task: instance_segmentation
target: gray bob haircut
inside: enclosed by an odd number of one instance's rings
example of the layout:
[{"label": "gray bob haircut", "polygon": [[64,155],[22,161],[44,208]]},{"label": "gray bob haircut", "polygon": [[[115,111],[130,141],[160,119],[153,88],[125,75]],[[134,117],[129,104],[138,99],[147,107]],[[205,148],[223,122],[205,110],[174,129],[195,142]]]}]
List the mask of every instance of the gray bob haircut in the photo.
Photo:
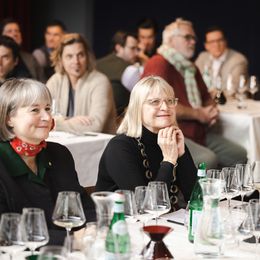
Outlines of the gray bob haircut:
[{"label": "gray bob haircut", "polygon": [[10,117],[16,114],[18,108],[32,105],[37,103],[44,102],[51,105],[52,101],[51,95],[47,87],[42,83],[35,80],[29,79],[17,79],[13,78],[15,79],[10,79],[5,81],[0,88],[0,140],[3,141],[8,141],[15,137],[11,127],[7,123]]},{"label": "gray bob haircut", "polygon": [[169,96],[174,97],[174,92],[172,87],[162,78],[158,76],[149,76],[145,77],[138,82],[137,83],[132,90],[127,110],[125,115],[117,131],[117,134],[125,134],[131,137],[137,138],[142,136],[142,110],[143,104],[146,99],[151,92],[156,91],[154,92],[164,93]]}]

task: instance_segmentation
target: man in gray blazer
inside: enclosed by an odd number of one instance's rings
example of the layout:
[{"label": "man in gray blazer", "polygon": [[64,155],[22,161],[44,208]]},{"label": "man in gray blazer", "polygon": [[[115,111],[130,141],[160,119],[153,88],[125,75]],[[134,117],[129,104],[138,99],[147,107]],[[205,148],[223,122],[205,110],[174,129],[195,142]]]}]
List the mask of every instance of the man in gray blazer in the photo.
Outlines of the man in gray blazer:
[{"label": "man in gray blazer", "polygon": [[239,86],[239,81],[240,75],[244,75],[247,79],[248,73],[248,61],[244,55],[234,50],[229,48],[224,33],[222,29],[218,27],[211,27],[206,31],[205,36],[205,42],[204,44],[206,51],[201,52],[195,62],[199,68],[202,74],[204,74],[204,79],[209,88],[216,87],[216,82],[221,78],[222,87],[225,88],[229,75],[233,76],[232,77],[232,82],[235,89]]}]

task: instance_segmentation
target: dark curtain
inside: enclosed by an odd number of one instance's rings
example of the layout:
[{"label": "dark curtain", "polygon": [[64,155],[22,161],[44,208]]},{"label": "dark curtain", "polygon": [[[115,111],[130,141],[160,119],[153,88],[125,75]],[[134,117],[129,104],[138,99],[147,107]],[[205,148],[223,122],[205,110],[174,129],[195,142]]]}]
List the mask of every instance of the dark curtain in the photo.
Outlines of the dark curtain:
[{"label": "dark curtain", "polygon": [[16,19],[19,23],[21,27],[23,38],[23,48],[30,51],[31,47],[31,0],[0,0],[0,21],[1,21],[6,18],[11,17]]}]

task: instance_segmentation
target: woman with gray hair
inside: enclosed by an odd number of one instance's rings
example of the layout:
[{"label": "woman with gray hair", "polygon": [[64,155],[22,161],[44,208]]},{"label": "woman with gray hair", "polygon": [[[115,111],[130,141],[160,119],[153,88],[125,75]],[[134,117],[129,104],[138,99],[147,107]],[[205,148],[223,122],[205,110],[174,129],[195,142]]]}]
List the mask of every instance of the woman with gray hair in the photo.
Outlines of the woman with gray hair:
[{"label": "woman with gray hair", "polygon": [[58,48],[53,52],[52,59],[56,73],[48,80],[47,85],[53,97],[57,103],[60,115],[55,117],[55,130],[65,131],[79,134],[83,134],[88,131],[111,133],[115,133],[115,108],[113,100],[111,84],[106,76],[95,69],[94,62],[94,58],[87,43],[83,37],[76,33],[73,33],[64,35]]},{"label": "woman with gray hair", "polygon": [[117,189],[127,189],[134,190],[136,186],[147,185],[149,181],[163,181],[167,184],[173,206],[182,206],[178,200],[183,195],[186,203],[189,199],[196,180],[196,168],[188,149],[184,144],[184,137],[176,122],[176,107],[178,99],[175,97],[173,89],[167,82],[160,77],[152,76],[144,78],[138,82],[132,90],[127,111],[117,131],[118,135],[112,139],[107,146],[101,158],[96,189],[100,191],[104,190],[113,191]]},{"label": "woman with gray hair", "polygon": [[66,233],[52,223],[52,215],[58,192],[66,190],[75,191],[80,193],[85,214],[87,221],[92,221],[95,217],[93,201],[79,184],[72,155],[67,148],[59,144],[45,141],[52,127],[51,105],[52,99],[48,89],[43,83],[28,79],[13,79],[4,82],[0,89],[0,187],[0,214],[7,212],[14,212],[21,213],[23,208],[28,207],[33,207],[40,208],[44,210],[47,223],[49,230],[51,244],[62,244]]}]

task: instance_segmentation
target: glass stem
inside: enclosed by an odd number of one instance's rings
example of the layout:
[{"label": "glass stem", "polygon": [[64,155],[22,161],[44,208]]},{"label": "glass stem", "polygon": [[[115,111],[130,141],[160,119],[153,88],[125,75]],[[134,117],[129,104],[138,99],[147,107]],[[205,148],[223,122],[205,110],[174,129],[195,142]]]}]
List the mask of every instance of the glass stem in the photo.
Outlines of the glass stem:
[{"label": "glass stem", "polygon": [[243,204],[244,200],[244,195],[241,195],[241,201]]},{"label": "glass stem", "polygon": [[228,202],[228,208],[230,211],[231,203],[231,199],[229,197]]},{"label": "glass stem", "polygon": [[255,235],[256,245],[255,251],[256,259],[258,258],[258,251],[257,248],[258,250],[259,236],[257,235]]},{"label": "glass stem", "polygon": [[70,228],[66,228],[67,240],[68,244],[68,248],[67,248],[69,253],[71,253],[71,248],[70,233],[71,229]]}]

